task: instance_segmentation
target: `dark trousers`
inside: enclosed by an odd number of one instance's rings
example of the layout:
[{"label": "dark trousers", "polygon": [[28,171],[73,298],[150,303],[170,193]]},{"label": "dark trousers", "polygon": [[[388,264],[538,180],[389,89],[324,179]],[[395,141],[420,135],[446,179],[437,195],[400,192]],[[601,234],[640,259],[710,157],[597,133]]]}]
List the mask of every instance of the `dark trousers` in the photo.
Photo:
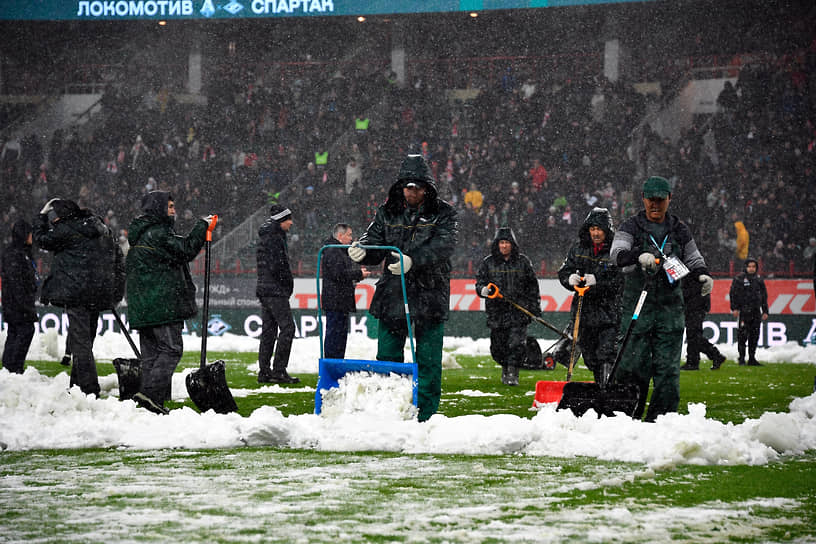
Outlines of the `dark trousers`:
[{"label": "dark trousers", "polygon": [[[286,370],[295,333],[294,321],[287,297],[260,297],[262,308],[262,330],[259,349],[259,360],[260,372],[269,374],[271,362],[271,372],[282,372]],[[274,352],[274,361],[271,360]]]},{"label": "dark trousers", "polygon": [[737,340],[738,345],[739,361],[744,363],[745,359],[746,343],[748,348],[748,359],[754,362],[760,331],[760,327],[762,322],[761,313],[755,312],[745,311],[740,313]]},{"label": "dark trousers", "polygon": [[685,313],[685,318],[687,349],[686,363],[694,366],[698,366],[700,361],[700,353],[705,354],[708,358],[713,360],[721,355],[719,350],[704,337],[703,330],[703,321],[707,312],[704,310],[687,310]]},{"label": "dark trousers", "polygon": [[35,327],[33,322],[7,322],[8,327],[6,339],[2,357],[2,366],[12,373],[23,374],[25,359],[35,331]]},{"label": "dark trousers", "polygon": [[345,354],[349,325],[349,313],[338,311],[326,311],[326,333],[324,345],[324,358],[344,359]]},{"label": "dark trousers", "polygon": [[172,376],[183,353],[183,344],[182,335],[183,323],[179,322],[139,330],[142,377],[140,392],[147,396],[158,405],[163,405],[164,401],[171,399]]},{"label": "dark trousers", "polygon": [[503,367],[511,367],[518,368],[522,366],[526,358],[526,351],[527,325],[521,325],[519,326],[495,328],[491,329],[490,337],[491,341],[490,348],[491,356],[497,363]]},{"label": "dark trousers", "polygon": [[584,362],[587,368],[593,372],[595,382],[599,384],[603,383],[614,362],[617,352],[617,346],[616,342],[618,331],[618,326],[614,324],[604,326],[592,327],[580,327],[578,341]]},{"label": "dark trousers", "polygon": [[70,386],[78,385],[84,394],[99,395],[100,387],[92,349],[96,335],[97,326],[100,312],[78,307],[66,308],[69,322],[69,332],[67,336],[67,349],[72,353],[73,359],[70,380]]}]

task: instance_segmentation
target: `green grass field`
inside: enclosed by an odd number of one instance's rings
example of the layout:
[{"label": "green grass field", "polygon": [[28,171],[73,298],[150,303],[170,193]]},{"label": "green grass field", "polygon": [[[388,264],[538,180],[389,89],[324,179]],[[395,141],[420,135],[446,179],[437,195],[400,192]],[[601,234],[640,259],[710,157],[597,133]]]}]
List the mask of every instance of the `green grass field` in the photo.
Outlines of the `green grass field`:
[{"label": "green grass field", "polygon": [[[267,448],[244,448],[225,450],[46,450],[0,453],[0,542],[589,542],[816,542],[816,451],[760,466],[688,466],[656,471],[640,464],[607,462],[595,459],[523,456],[410,455],[375,452],[332,452]],[[730,360],[720,371],[684,372],[681,377],[682,411],[689,402],[706,404],[708,418],[737,423],[767,412],[787,412],[791,399],[811,395],[816,371],[812,365],[778,363],[758,368],[738,367]],[[522,372],[519,388],[500,385],[499,370],[488,357],[459,357],[461,369],[444,371],[441,413],[448,416],[507,413],[529,418],[536,380],[564,380],[566,370]],[[313,392],[257,395],[236,398],[242,416],[264,405],[273,405],[287,415],[313,412]],[[256,360],[254,354],[212,353],[209,360],[226,359],[231,388],[258,388],[254,375],[245,369]],[[53,375],[64,370],[55,362],[33,362],[42,374]],[[468,388],[502,396],[445,395]],[[182,366],[196,367],[196,353],[184,357]],[[315,386],[317,375],[300,375],[305,385]],[[100,373],[114,372],[110,363],[99,362]],[[573,379],[590,380],[590,374],[581,368]]]}]

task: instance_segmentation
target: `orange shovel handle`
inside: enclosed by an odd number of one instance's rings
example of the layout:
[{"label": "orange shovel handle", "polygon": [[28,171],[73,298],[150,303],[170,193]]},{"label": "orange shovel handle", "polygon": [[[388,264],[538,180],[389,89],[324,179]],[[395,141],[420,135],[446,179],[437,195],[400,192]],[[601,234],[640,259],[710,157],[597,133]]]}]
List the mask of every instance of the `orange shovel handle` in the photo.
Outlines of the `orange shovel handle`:
[{"label": "orange shovel handle", "polygon": [[212,221],[209,225],[207,229],[206,236],[206,241],[212,241],[212,233],[216,225],[218,220],[218,216],[217,215],[213,215],[212,217]]}]

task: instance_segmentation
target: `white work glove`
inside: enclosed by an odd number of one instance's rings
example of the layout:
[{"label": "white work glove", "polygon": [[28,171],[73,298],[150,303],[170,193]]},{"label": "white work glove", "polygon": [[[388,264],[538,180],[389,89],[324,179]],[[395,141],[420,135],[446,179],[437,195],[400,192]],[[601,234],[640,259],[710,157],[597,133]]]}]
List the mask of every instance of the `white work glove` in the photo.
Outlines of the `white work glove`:
[{"label": "white work glove", "polygon": [[58,198],[52,198],[52,199],[48,201],[40,211],[41,216],[42,215],[46,215],[51,211],[53,210],[53,203],[58,200],[61,200]]},{"label": "white work glove", "polygon": [[480,295],[484,298],[489,298],[490,296],[493,292],[492,288],[489,286],[483,286],[480,291]]},{"label": "white work glove", "polygon": [[[397,275],[401,275],[401,269],[399,260],[395,263],[388,265],[388,269],[392,274]],[[403,255],[403,260],[404,272],[406,275],[412,266],[412,259],[407,255]],[[391,255],[399,259],[399,254],[399,253],[391,251]]]},{"label": "white work glove", "polygon": [[212,224],[214,216],[213,215],[209,215],[203,218],[207,223],[209,228]]},{"label": "white work glove", "polygon": [[594,274],[586,274],[584,277],[585,284],[588,288],[588,286],[592,286],[597,284],[597,282],[596,278]]},{"label": "white work glove", "polygon": [[642,269],[645,271],[653,271],[657,269],[657,264],[655,256],[653,254],[646,252],[640,254],[638,260]]},{"label": "white work glove", "polygon": [[581,277],[576,273],[574,273],[569,276],[568,281],[569,285],[572,286],[576,286],[580,284],[581,282]]},{"label": "white work glove", "polygon": [[359,247],[359,242],[355,242],[348,248],[347,252],[350,258],[354,261],[359,263],[365,258],[366,254],[366,249]]},{"label": "white work glove", "polygon": [[698,282],[702,283],[701,290],[701,295],[704,296],[710,295],[713,289],[714,280],[711,276],[704,274],[698,275]]}]

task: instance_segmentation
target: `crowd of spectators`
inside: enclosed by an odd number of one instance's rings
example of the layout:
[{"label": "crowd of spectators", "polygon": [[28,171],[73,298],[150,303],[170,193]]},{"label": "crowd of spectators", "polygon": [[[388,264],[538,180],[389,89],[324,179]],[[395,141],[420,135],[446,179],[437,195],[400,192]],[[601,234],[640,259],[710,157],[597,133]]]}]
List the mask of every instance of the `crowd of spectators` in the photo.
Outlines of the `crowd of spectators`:
[{"label": "crowd of spectators", "polygon": [[[30,219],[44,202],[55,196],[71,198],[102,216],[125,240],[127,223],[138,214],[141,195],[156,188],[173,192],[182,230],[196,217],[218,212],[221,238],[257,210],[279,201],[294,210],[290,255],[312,272],[318,247],[336,221],[349,223],[358,233],[365,228],[394,178],[401,158],[408,153],[423,153],[432,165],[442,196],[459,209],[460,241],[455,260],[457,275],[472,275],[499,226],[511,226],[541,275],[554,274],[588,211],[595,206],[608,207],[616,224],[639,208],[637,191],[643,172],[671,177],[676,189],[671,208],[691,225],[714,274],[730,275],[735,249],[734,223],[741,220],[750,234],[750,254],[761,259],[765,273],[780,275],[809,270],[808,254],[813,255],[815,197],[812,190],[816,152],[816,69],[816,41],[810,49],[791,51],[762,66],[743,66],[734,85],[728,84],[718,100],[718,113],[699,117],[676,143],[640,126],[649,99],[629,85],[604,79],[592,63],[575,62],[553,71],[533,71],[522,61],[483,65],[477,93],[457,94],[439,86],[450,64],[415,63],[407,86],[399,86],[387,67],[378,62],[316,63],[287,72],[281,65],[244,65],[226,62],[214,68],[203,91],[207,104],[180,103],[170,88],[144,89],[138,71],[109,86],[102,100],[102,113],[87,125],[3,142],[0,177],[1,226],[4,238],[17,215]],[[254,251],[249,247],[235,255],[245,269],[254,267]]]}]

